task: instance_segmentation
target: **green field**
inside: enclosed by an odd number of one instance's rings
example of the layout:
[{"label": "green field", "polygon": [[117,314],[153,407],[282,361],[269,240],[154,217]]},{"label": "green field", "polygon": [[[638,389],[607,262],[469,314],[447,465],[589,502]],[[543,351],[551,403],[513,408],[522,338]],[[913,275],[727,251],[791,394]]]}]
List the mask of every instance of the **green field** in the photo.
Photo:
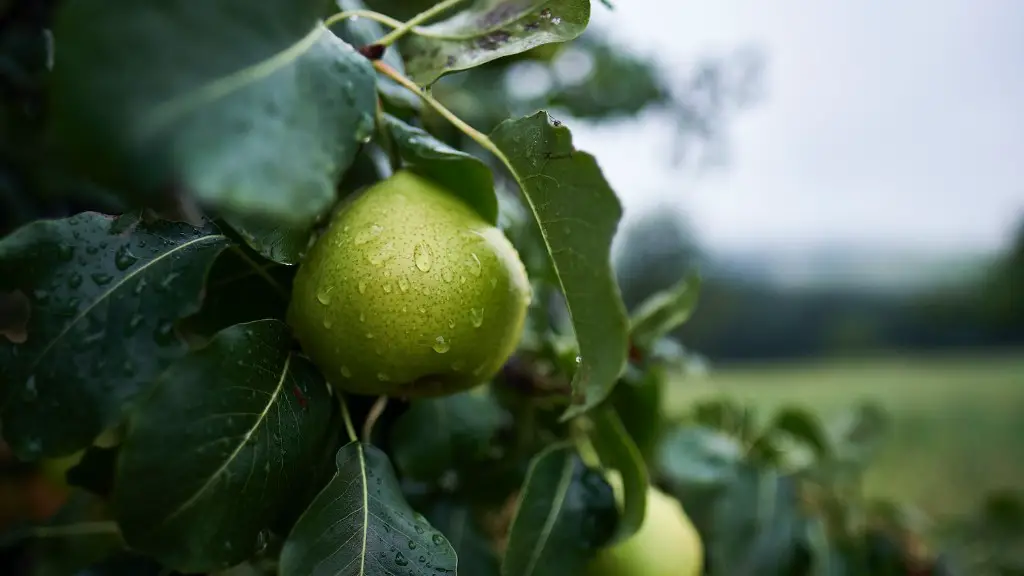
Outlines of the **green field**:
[{"label": "green field", "polygon": [[893,358],[763,366],[714,370],[706,378],[685,378],[674,383],[669,398],[669,411],[681,411],[689,400],[722,391],[768,410],[781,404],[796,403],[815,410],[825,418],[833,417],[860,399],[872,399],[886,406],[894,420],[891,436],[867,480],[867,493],[911,502],[927,512],[939,515],[962,512],[977,503],[978,497],[990,488],[1024,488],[1024,352],[991,355]]}]

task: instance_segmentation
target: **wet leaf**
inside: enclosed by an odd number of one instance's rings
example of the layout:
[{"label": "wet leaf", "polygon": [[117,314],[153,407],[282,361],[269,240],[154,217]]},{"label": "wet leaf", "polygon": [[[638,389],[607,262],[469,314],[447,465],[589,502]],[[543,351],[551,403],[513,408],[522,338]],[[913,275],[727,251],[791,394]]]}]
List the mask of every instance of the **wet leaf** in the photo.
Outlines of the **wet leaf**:
[{"label": "wet leaf", "polygon": [[[339,37],[357,48],[373,44],[386,34],[380,23],[367,18],[350,18],[334,24],[331,28]],[[416,95],[382,74],[378,74],[377,89],[387,104],[398,109],[417,111],[422,109],[422,100]],[[381,60],[404,75],[405,68],[400,49],[392,44],[384,53]],[[337,6],[342,11],[366,9],[365,3],[360,0],[337,0]]]},{"label": "wet leaf", "polygon": [[409,77],[419,84],[428,86],[445,74],[475,67],[500,58],[520,53],[545,44],[570,41],[580,35],[589,24],[591,0],[534,0],[525,2],[513,0],[483,0],[443,21],[423,27],[414,34],[408,34],[399,42]]},{"label": "wet leaf", "polygon": [[370,63],[321,24],[321,0],[214,0],[197,4],[188,0],[79,0],[61,4],[54,32],[60,46],[53,73],[52,119],[62,144],[95,179],[135,194],[132,200],[150,206],[163,206],[186,192],[224,217],[263,221],[266,228],[307,226],[335,202],[335,185],[354,158],[360,143],[371,135],[376,98],[374,74]]},{"label": "wet leaf", "polygon": [[656,341],[685,323],[690,317],[696,307],[700,288],[700,276],[692,274],[667,290],[656,293],[642,303],[631,318],[630,337],[632,344],[641,350],[648,351],[652,349]]},{"label": "wet leaf", "polygon": [[509,161],[525,198],[541,228],[547,249],[562,289],[580,351],[580,363],[572,381],[575,404],[563,415],[564,419],[583,413],[602,402],[611,392],[626,365],[628,319],[610,264],[610,249],[622,212],[619,200],[603,176],[593,156],[574,149],[570,131],[542,111],[533,115],[503,122],[490,136]]},{"label": "wet leaf", "polygon": [[174,363],[158,380],[153,391],[130,418],[119,461],[113,500],[117,518],[129,545],[158,559],[165,565],[186,572],[203,572],[226,568],[251,557],[261,546],[260,539],[314,464],[324,440],[332,431],[328,426],[335,404],[321,375],[311,363],[291,350],[288,326],[278,320],[264,320],[226,328],[207,345]]},{"label": "wet leaf", "polygon": [[428,482],[435,481],[447,470],[471,466],[482,458],[495,435],[502,426],[507,423],[509,416],[492,397],[474,392],[464,392],[450,396],[413,401],[411,406],[396,422],[392,431],[391,452],[397,469],[405,476]]},{"label": "wet leaf", "polygon": [[458,570],[460,574],[479,576],[499,576],[499,559],[493,546],[474,517],[473,511],[467,504],[448,499],[436,499],[425,515],[433,526],[442,532],[450,542],[458,557]]},{"label": "wet leaf", "polygon": [[626,431],[636,445],[645,461],[650,464],[665,427],[664,406],[665,391],[667,383],[667,370],[661,365],[651,365],[645,370],[634,377],[624,376],[615,387],[609,400],[621,420]]},{"label": "wet leaf", "polygon": [[540,453],[532,460],[522,491],[510,532],[507,549],[501,568],[501,576],[563,576],[569,574],[582,574],[587,564],[599,548],[608,542],[615,531],[618,517],[613,490],[600,473],[585,466],[571,445],[555,444]]},{"label": "wet leaf", "polygon": [[606,406],[591,412],[593,427],[591,434],[591,440],[603,467],[617,471],[621,480],[621,498],[622,508],[613,542],[619,542],[627,539],[636,533],[643,524],[646,512],[647,495],[649,483],[647,468],[637,447],[628,434],[614,409]]},{"label": "wet leaf", "polygon": [[414,172],[435,181],[470,205],[489,223],[498,224],[498,203],[491,171],[479,158],[445,144],[420,128],[411,126],[387,114],[384,118],[384,124],[397,147],[405,165]]},{"label": "wet leaf", "polygon": [[87,212],[66,219],[37,221],[19,229],[0,243],[0,292],[19,290],[30,298],[31,310],[26,342],[17,345],[0,338],[0,365],[4,366],[0,395],[3,400],[4,437],[21,459],[67,455],[92,444],[94,438],[120,420],[125,406],[175,359],[186,353],[185,343],[174,332],[174,322],[199,310],[206,275],[214,259],[229,245],[229,240],[212,225],[197,229],[186,224],[159,221],[152,224]]},{"label": "wet leaf", "polygon": [[416,576],[432,576],[456,573],[457,556],[446,538],[411,508],[405,500],[387,455],[370,444],[351,442],[338,451],[336,459],[337,473],[300,518],[285,542],[280,558],[279,575],[284,576],[346,576],[404,574]]}]

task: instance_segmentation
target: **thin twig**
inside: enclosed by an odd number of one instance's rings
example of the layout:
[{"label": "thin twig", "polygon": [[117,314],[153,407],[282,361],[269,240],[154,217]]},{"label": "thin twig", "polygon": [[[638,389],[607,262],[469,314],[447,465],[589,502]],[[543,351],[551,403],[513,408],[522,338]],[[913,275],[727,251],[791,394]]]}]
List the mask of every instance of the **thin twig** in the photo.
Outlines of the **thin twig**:
[{"label": "thin twig", "polygon": [[337,396],[341,410],[347,434],[349,438],[350,442],[357,442],[358,438],[355,432],[354,426],[346,403],[343,395],[339,392]]},{"label": "thin twig", "polygon": [[332,15],[325,20],[324,25],[329,28],[335,24],[346,19],[357,17],[366,18],[385,25],[393,29],[403,26],[402,22],[398,20],[374,11],[360,9],[340,12]]},{"label": "thin twig", "polygon": [[261,266],[246,254],[242,248],[236,245],[232,247],[242,259],[253,268],[256,274],[266,281],[278,294],[282,298],[286,301],[289,299],[288,293],[280,283],[267,272],[265,268]]},{"label": "thin twig", "polygon": [[371,443],[371,438],[372,430],[376,422],[386,409],[388,398],[388,396],[380,395],[371,408],[364,423],[363,432],[363,438],[364,442]]},{"label": "thin twig", "polygon": [[465,1],[466,0],[445,0],[436,4],[430,8],[418,14],[377,41],[376,44],[385,46],[389,46],[419,25],[424,23],[447,10]]}]

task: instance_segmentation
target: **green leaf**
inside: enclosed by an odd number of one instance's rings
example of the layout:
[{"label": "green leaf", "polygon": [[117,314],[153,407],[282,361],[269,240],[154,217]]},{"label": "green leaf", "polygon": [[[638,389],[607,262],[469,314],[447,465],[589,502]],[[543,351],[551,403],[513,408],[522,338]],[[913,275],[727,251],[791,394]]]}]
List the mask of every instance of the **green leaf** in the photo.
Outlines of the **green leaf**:
[{"label": "green leaf", "polygon": [[446,498],[435,500],[426,514],[430,523],[444,534],[457,554],[459,573],[476,576],[499,576],[499,560],[495,550],[490,541],[485,535],[475,518],[472,510],[467,504]]},{"label": "green leaf", "polygon": [[610,247],[622,213],[620,202],[602,174],[593,156],[573,149],[570,131],[542,111],[531,116],[502,122],[490,136],[507,159],[540,228],[562,289],[580,350],[581,361],[572,381],[575,403],[563,416],[563,420],[581,414],[599,404],[609,395],[626,364],[628,323],[625,310],[610,264]]},{"label": "green leaf", "polygon": [[590,0],[481,0],[468,9],[440,22],[419,28],[413,33],[407,35],[399,42],[409,77],[420,85],[430,85],[445,74],[476,67],[496,59],[521,53],[541,45],[568,41],[576,38],[586,29],[590,18]]},{"label": "green leaf", "polygon": [[289,223],[277,223],[258,218],[228,216],[223,220],[235,230],[248,246],[252,248],[265,258],[277,263],[288,265],[294,265],[300,262],[313,237],[313,231],[311,227],[306,225],[296,225]]},{"label": "green leaf", "polygon": [[260,546],[259,540],[313,465],[325,438],[334,432],[328,426],[335,405],[322,376],[311,363],[291,350],[289,328],[278,320],[264,320],[226,328],[207,345],[173,364],[158,380],[153,391],[130,418],[119,461],[113,503],[128,544],[183,572],[203,572],[226,568],[251,557]]},{"label": "green leaf", "polygon": [[744,466],[717,503],[715,511],[714,526],[710,540],[709,562],[718,573],[739,576],[755,576],[763,574],[793,574],[798,548],[801,544],[804,527],[795,477],[781,475],[773,471]]},{"label": "green leaf", "polygon": [[638,449],[626,431],[618,415],[613,408],[606,406],[591,412],[592,423],[591,440],[603,467],[614,469],[620,473],[622,484],[622,510],[613,540],[617,542],[626,540],[637,532],[643,524],[646,512],[649,479],[646,466]]},{"label": "green leaf", "polygon": [[199,310],[208,269],[230,241],[211,225],[199,229],[185,224],[159,221],[151,223],[87,212],[66,219],[37,221],[17,230],[0,243],[0,296],[19,293],[30,309],[21,344],[0,336],[0,365],[4,366],[0,389],[4,438],[22,460],[67,455],[92,444],[94,438],[121,420],[124,407],[175,359],[186,353],[185,343],[174,333],[174,322]]},{"label": "green leaf", "polygon": [[667,376],[664,367],[657,365],[651,365],[637,377],[623,377],[615,387],[610,398],[610,403],[620,418],[625,429],[636,445],[645,462],[651,463],[664,429],[664,418],[663,409]]},{"label": "green leaf", "polygon": [[[371,45],[385,35],[383,28],[379,23],[368,18],[349,18],[334,24],[331,28],[341,39],[356,47]],[[402,110],[418,111],[422,110],[422,100],[416,95],[382,74],[377,75],[377,89],[387,104]],[[405,76],[405,66],[398,46],[391,45],[384,53],[381,60]],[[366,4],[360,0],[337,0],[337,6],[341,11],[366,10]]]},{"label": "green leaf", "polygon": [[374,446],[354,441],[340,449],[336,456],[337,473],[300,518],[285,543],[281,553],[279,571],[280,576],[346,576],[400,574],[423,576],[456,573],[457,557],[449,542],[406,502],[387,456]]},{"label": "green leaf", "polygon": [[614,534],[618,516],[613,490],[599,472],[586,467],[572,446],[564,444],[554,444],[538,454],[531,462],[510,530],[507,547],[501,569],[502,576],[560,576],[583,573],[587,564],[599,548],[607,543]]},{"label": "green leaf", "polygon": [[180,322],[179,326],[191,336],[209,337],[230,326],[251,321],[275,318],[285,320],[292,280],[296,271],[295,267],[282,266],[266,260],[240,246],[235,246],[230,250],[224,251],[215,261],[207,278],[205,299],[199,311]]},{"label": "green leaf", "polygon": [[411,407],[395,422],[391,438],[391,452],[396,468],[405,476],[428,482],[435,481],[447,470],[471,466],[484,456],[492,440],[501,427],[509,423],[509,416],[491,396],[472,391],[443,397],[413,401]]},{"label": "green leaf", "polygon": [[817,415],[807,410],[791,406],[780,409],[773,417],[765,434],[774,434],[783,433],[809,447],[819,459],[828,458],[831,452],[830,441],[821,421]]},{"label": "green leaf", "polygon": [[491,171],[479,158],[451,147],[420,128],[411,126],[392,116],[384,115],[384,123],[404,162],[413,172],[435,181],[470,205],[489,223],[498,224],[498,203]]},{"label": "green leaf", "polygon": [[727,485],[735,479],[744,456],[743,447],[733,438],[714,429],[693,425],[685,425],[670,430],[660,444],[658,452],[658,467],[662,474],[670,483],[679,487],[718,487]]},{"label": "green leaf", "polygon": [[61,4],[54,32],[59,51],[52,76],[52,119],[62,143],[96,179],[120,189],[137,191],[139,202],[161,206],[186,192],[226,217],[263,220],[270,226],[306,226],[335,203],[335,185],[352,161],[361,142],[373,132],[376,99],[375,75],[369,62],[322,25],[322,0],[212,0],[198,4],[189,0],[78,0]]},{"label": "green leaf", "polygon": [[651,350],[655,342],[686,322],[692,314],[696,306],[700,288],[700,277],[695,272],[672,287],[651,296],[641,304],[631,318],[630,335],[632,344],[642,351]]}]

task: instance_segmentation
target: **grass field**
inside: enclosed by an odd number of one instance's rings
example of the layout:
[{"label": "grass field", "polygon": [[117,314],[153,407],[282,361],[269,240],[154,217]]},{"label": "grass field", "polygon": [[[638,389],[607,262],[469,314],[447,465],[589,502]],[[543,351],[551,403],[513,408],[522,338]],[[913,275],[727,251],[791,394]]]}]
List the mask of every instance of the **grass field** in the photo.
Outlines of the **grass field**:
[{"label": "grass field", "polygon": [[963,512],[977,503],[978,497],[987,489],[1012,487],[1024,490],[1024,351],[989,355],[893,358],[763,366],[714,370],[704,379],[687,378],[675,382],[669,397],[670,411],[683,409],[689,400],[722,391],[766,409],[793,402],[817,411],[824,418],[831,418],[860,399],[873,399],[883,404],[893,416],[892,434],[867,480],[867,493],[911,502],[933,515]]}]

